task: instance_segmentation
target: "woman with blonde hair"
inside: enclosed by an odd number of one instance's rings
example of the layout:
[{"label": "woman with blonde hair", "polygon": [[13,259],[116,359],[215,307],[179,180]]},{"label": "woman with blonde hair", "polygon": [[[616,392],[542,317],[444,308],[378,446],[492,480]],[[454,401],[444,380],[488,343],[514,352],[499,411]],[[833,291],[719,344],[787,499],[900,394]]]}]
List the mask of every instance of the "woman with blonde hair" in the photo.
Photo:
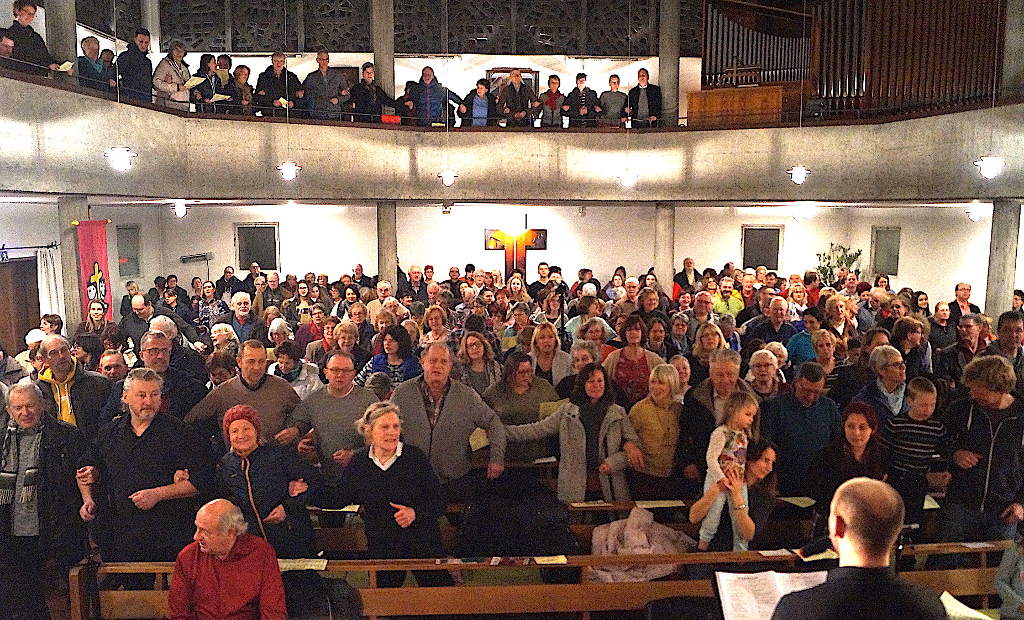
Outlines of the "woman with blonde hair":
[{"label": "woman with blonde hair", "polygon": [[695,340],[690,352],[685,355],[690,364],[690,385],[695,387],[710,376],[709,359],[714,350],[729,348],[719,326],[709,322],[702,325],[697,329]]},{"label": "woman with blonde hair", "polygon": [[515,273],[506,281],[506,287],[508,291],[510,304],[511,305],[515,302],[522,302],[528,304],[533,304],[533,299],[527,292],[527,287],[521,275]]},{"label": "woman with blonde hair", "polygon": [[788,290],[787,300],[789,303],[788,310],[789,320],[792,322],[800,321],[808,306],[808,300],[806,288],[801,281],[792,285]]},{"label": "woman with blonde hair", "polygon": [[681,413],[681,405],[675,397],[679,381],[677,369],[669,364],[659,364],[653,368],[649,376],[649,394],[630,409],[629,418],[640,440],[640,446],[644,455],[644,465],[642,469],[627,472],[632,496],[636,500],[678,499],[681,495],[675,474],[674,460],[679,432],[679,417]]},{"label": "woman with blonde hair", "polygon": [[227,352],[233,357],[237,357],[240,344],[239,340],[230,324],[223,323],[218,323],[213,326],[211,330],[211,339],[213,343],[213,352]]},{"label": "woman with blonde hair", "polygon": [[451,334],[451,330],[446,326],[447,317],[447,313],[444,308],[438,305],[432,305],[426,309],[424,316],[424,323],[422,336],[420,338],[420,342],[422,346],[435,342],[447,342]]},{"label": "woman with blonde hair", "polygon": [[501,380],[502,367],[495,359],[495,352],[489,341],[482,333],[475,331],[468,331],[463,335],[458,349],[457,356],[460,366],[460,381],[474,389],[481,396],[488,388]]},{"label": "woman with blonde hair", "polygon": [[558,384],[562,379],[572,373],[572,357],[561,349],[561,343],[555,328],[551,323],[541,323],[535,327],[531,342],[531,351],[530,356],[533,361],[534,369],[537,376],[545,379],[554,386]]}]

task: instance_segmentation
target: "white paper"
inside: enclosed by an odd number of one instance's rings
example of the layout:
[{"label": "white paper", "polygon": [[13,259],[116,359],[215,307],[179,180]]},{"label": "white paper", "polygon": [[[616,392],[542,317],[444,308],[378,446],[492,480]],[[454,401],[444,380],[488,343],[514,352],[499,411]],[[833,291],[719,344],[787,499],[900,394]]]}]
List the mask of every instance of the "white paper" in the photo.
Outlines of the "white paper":
[{"label": "white paper", "polygon": [[636,507],[647,509],[658,508],[662,508],[685,507],[685,502],[682,500],[640,500],[635,502]]},{"label": "white paper", "polygon": [[184,86],[187,90],[195,87],[207,81],[207,78],[201,77],[195,76],[197,77],[192,77],[187,81],[185,82]]},{"label": "white paper", "polygon": [[936,500],[930,495],[926,495],[924,499],[923,509],[928,510],[941,508]]},{"label": "white paper", "polygon": [[732,573],[716,572],[724,620],[744,620],[770,618],[781,598],[788,593],[812,587],[824,582],[828,572],[822,571],[807,573],[778,573],[773,570],[759,573]]},{"label": "white paper", "polygon": [[796,506],[802,508],[807,508],[814,505],[815,501],[809,497],[779,497],[778,499]]},{"label": "white paper", "polygon": [[787,549],[778,549],[776,550],[762,550],[758,552],[761,555],[767,557],[787,557],[793,554]]},{"label": "white paper", "polygon": [[278,559],[279,569],[283,572],[287,571],[310,570],[316,570],[321,571],[326,569],[327,565],[327,559],[313,558],[308,559]]},{"label": "white paper", "polygon": [[211,99],[211,101],[216,102],[222,101],[230,99],[230,96],[226,94],[214,94]]},{"label": "white paper", "polygon": [[971,549],[984,549],[991,548],[995,546],[990,543],[986,542],[964,542],[960,544],[964,547]]},{"label": "white paper", "polygon": [[946,611],[949,620],[991,620],[991,617],[986,615],[967,606],[958,600],[948,592],[943,592],[940,599]]}]

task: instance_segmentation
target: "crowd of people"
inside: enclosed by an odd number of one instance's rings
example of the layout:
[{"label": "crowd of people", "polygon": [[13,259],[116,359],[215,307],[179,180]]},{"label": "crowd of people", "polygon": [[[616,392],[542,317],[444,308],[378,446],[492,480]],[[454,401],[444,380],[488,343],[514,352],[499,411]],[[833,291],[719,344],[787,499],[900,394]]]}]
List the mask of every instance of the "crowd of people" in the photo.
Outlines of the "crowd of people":
[{"label": "crowd of people", "polygon": [[[81,40],[82,53],[66,71],[76,75],[81,86],[107,93],[119,93],[123,100],[159,104],[175,110],[214,114],[276,116],[370,123],[393,122],[422,126],[442,125],[472,127],[501,125],[512,127],[589,127],[604,126],[658,127],[662,119],[662,95],[658,86],[649,83],[649,70],[639,69],[635,87],[620,91],[621,79],[616,73],[609,76],[608,89],[600,94],[587,85],[587,74],[577,73],[573,88],[563,95],[559,75],[548,75],[546,91],[538,92],[523,80],[522,70],[516,69],[496,83],[482,77],[470,93],[456,93],[441,84],[431,66],[423,67],[419,81],[407,81],[403,94],[393,98],[376,81],[373,62],[362,63],[356,83],[351,83],[340,67],[331,67],[327,50],[316,53],[317,69],[301,79],[287,68],[286,55],[278,51],[271,55],[271,65],[251,82],[251,69],[243,64],[235,65],[230,55],[202,53],[194,70],[184,59],[188,50],[182,41],[170,41],[166,55],[154,67],[150,55],[151,34],[144,28],[137,28],[126,50],[116,57],[112,49],[101,50],[99,40],[92,35]],[[32,25],[38,6],[33,2],[17,0],[13,3],[14,21],[8,29],[0,29],[0,66],[38,76],[62,70]],[[385,107],[395,110],[389,116]]]},{"label": "crowd of people", "polygon": [[[700,550],[756,549],[779,496],[808,496],[815,499],[819,533],[836,488],[854,476],[884,480],[904,499],[907,523],[922,524],[925,495],[932,484],[947,488],[937,530],[940,541],[1011,539],[1024,513],[1024,418],[1018,385],[1024,372],[1024,292],[1016,291],[1012,309],[991,322],[971,301],[971,285],[960,282],[948,302],[908,288],[893,291],[885,274],[868,281],[844,268],[828,283],[814,270],[782,277],[763,267],[698,270],[689,257],[664,286],[653,271],[632,276],[620,266],[604,285],[585,267],[567,282],[558,266],[540,263],[532,283],[525,273],[452,266],[444,280],[430,264],[399,270],[397,283],[367,276],[360,265],[337,279],[313,272],[282,277],[253,262],[242,279],[228,266],[216,282],[193,278],[185,290],[175,274],[156,278],[148,292],[128,281],[117,323],[94,301],[84,322],[72,328],[50,313],[26,337],[27,349],[8,360],[0,495],[4,567],[35,587],[5,590],[21,608],[37,608],[92,545],[106,561],[173,561],[193,536],[197,501],[218,497],[237,504],[251,534],[268,541],[279,558],[314,554],[313,531],[306,506],[362,505],[371,555],[380,558],[442,555],[437,519],[449,503],[466,501],[511,465],[557,456],[557,497],[564,502],[686,498],[693,501],[688,518],[700,524]],[[287,608],[298,613],[320,581],[302,571],[284,576]],[[487,433],[486,470],[473,471],[469,444],[477,428]],[[446,584],[447,574],[416,574],[422,585]]]}]

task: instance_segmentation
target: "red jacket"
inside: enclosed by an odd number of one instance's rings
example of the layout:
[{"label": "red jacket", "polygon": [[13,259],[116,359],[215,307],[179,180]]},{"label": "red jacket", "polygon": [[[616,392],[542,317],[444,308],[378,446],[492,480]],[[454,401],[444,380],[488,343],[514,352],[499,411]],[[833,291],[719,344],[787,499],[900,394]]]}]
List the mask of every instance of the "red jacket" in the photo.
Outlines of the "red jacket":
[{"label": "red jacket", "polygon": [[190,543],[178,554],[169,595],[170,618],[177,620],[283,620],[287,617],[283,583],[274,550],[268,542],[254,535],[244,534],[239,536],[227,557],[223,560],[201,551],[197,542]]}]

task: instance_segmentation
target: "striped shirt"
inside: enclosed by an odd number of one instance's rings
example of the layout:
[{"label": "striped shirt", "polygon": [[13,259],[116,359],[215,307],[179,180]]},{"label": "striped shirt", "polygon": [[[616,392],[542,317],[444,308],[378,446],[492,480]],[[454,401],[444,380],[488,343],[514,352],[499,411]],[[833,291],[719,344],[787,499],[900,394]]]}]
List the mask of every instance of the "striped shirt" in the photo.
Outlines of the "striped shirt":
[{"label": "striped shirt", "polygon": [[885,420],[881,429],[881,439],[890,456],[890,472],[924,474],[928,472],[931,458],[944,450],[948,435],[944,424],[933,417],[923,421],[914,420],[906,413],[901,413]]}]

